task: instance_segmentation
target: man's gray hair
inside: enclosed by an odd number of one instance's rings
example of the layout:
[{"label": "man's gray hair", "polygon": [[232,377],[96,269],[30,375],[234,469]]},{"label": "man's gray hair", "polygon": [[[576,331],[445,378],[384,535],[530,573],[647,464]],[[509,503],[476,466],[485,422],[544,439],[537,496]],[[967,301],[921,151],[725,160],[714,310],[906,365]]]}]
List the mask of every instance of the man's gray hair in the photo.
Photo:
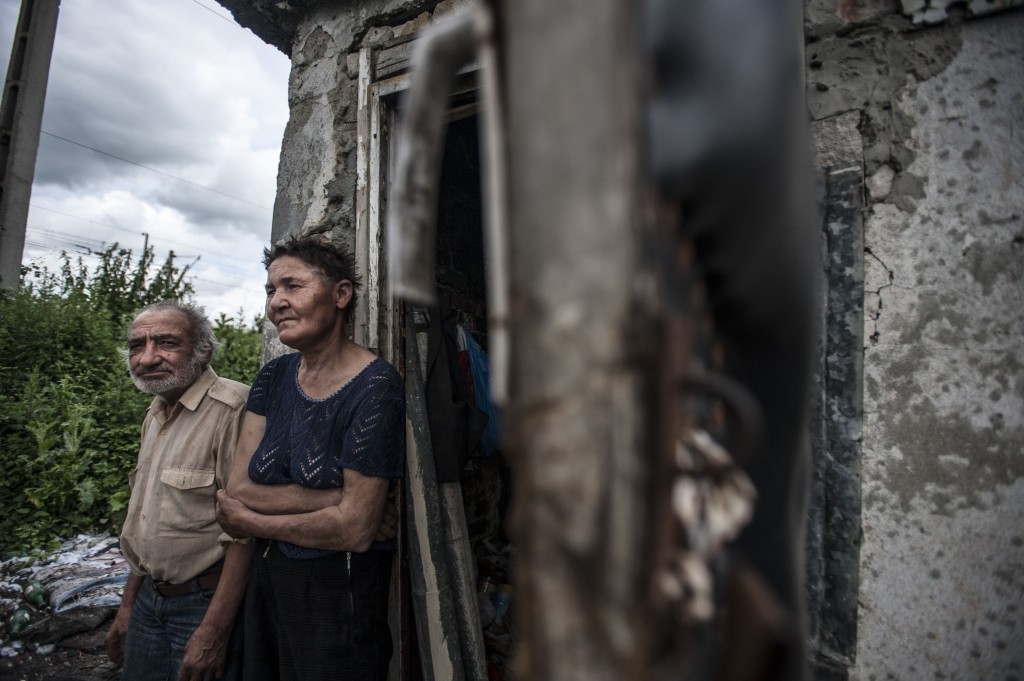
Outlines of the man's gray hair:
[{"label": "man's gray hair", "polygon": [[136,318],[145,313],[172,310],[182,313],[187,319],[189,330],[189,337],[193,347],[194,357],[199,358],[206,358],[202,364],[204,368],[209,362],[219,343],[214,335],[211,323],[203,307],[194,303],[175,300],[164,300],[145,306],[136,314]]}]

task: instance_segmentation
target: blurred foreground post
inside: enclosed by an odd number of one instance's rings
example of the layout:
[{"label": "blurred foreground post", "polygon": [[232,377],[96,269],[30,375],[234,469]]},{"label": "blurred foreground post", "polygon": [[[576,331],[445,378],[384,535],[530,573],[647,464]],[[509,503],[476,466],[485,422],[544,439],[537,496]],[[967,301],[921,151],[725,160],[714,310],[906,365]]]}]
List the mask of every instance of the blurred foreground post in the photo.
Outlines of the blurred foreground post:
[{"label": "blurred foreground post", "polygon": [[514,477],[512,536],[517,549],[514,610],[517,638],[516,678],[569,680],[636,679],[645,665],[644,634],[646,602],[645,561],[649,520],[646,492],[650,453],[642,444],[649,407],[641,399],[642,387],[631,341],[632,305],[638,273],[639,209],[640,52],[637,43],[636,3],[625,0],[518,0],[498,3],[498,24],[506,114],[511,298],[511,352],[507,450]]},{"label": "blurred foreground post", "polygon": [[[798,681],[806,676],[801,574],[806,465],[806,411],[815,313],[813,207],[801,82],[799,5],[796,0],[647,0],[489,0],[479,17],[494,18],[494,34],[478,31],[477,57],[498,73],[485,75],[488,169],[488,216],[500,214],[507,249],[510,339],[504,447],[513,475],[511,537],[518,553],[514,564],[515,678],[535,680]],[[391,210],[391,243],[403,257],[392,263],[393,289],[411,299],[429,300],[432,281],[434,165],[447,79],[470,57],[470,25],[466,17],[426,43],[408,105]]]},{"label": "blurred foreground post", "polygon": [[[508,456],[515,473],[513,539],[520,552],[516,575],[517,673],[527,679],[802,679],[806,676],[801,567],[807,469],[806,415],[816,313],[814,205],[802,80],[801,5],[795,0],[520,1],[497,2],[506,103],[512,327]],[[743,469],[758,494],[752,518],[736,542],[699,548],[692,542],[722,525],[699,513],[686,517],[677,492],[691,474],[677,469],[676,444],[691,437],[695,428],[714,430]],[[712,474],[688,489],[707,489],[727,510],[724,542],[747,523],[744,495]],[[707,584],[687,569],[697,557],[714,586],[703,614],[693,595]],[[730,407],[733,418],[714,418],[715,404]],[[713,416],[699,415],[701,398]]]}]

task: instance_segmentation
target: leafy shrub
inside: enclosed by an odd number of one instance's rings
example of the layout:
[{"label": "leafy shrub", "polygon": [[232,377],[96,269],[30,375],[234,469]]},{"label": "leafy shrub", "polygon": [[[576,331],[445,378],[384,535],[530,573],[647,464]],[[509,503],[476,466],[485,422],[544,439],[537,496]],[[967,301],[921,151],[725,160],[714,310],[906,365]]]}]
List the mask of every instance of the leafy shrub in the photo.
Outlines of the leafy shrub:
[{"label": "leafy shrub", "polygon": [[249,384],[254,380],[259,369],[259,362],[262,344],[262,317],[257,317],[248,324],[241,322],[241,311],[238,319],[229,317],[222,313],[213,322],[214,333],[220,344],[211,360],[211,364],[219,375]]}]

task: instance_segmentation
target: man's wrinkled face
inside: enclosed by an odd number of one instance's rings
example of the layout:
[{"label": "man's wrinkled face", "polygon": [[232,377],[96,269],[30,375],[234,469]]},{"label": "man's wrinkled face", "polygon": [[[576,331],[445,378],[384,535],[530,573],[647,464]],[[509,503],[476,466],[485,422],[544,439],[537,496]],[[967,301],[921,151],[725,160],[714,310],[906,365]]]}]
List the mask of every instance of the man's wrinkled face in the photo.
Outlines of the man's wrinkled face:
[{"label": "man's wrinkled face", "polygon": [[128,351],[128,364],[133,381],[139,390],[162,397],[169,402],[176,401],[202,374],[202,360],[197,357],[190,339],[190,332],[186,315],[176,310],[156,310],[141,314],[134,320],[129,334]]}]

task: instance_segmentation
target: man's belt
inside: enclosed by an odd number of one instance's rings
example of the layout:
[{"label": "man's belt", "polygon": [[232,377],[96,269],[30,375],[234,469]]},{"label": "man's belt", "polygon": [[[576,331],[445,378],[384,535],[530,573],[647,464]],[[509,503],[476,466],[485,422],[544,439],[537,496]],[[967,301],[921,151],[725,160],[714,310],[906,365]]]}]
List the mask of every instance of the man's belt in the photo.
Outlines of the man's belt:
[{"label": "man's belt", "polygon": [[188,581],[178,584],[174,584],[154,580],[153,585],[158,594],[163,597],[175,597],[199,592],[217,587],[223,566],[223,561],[219,561]]}]

